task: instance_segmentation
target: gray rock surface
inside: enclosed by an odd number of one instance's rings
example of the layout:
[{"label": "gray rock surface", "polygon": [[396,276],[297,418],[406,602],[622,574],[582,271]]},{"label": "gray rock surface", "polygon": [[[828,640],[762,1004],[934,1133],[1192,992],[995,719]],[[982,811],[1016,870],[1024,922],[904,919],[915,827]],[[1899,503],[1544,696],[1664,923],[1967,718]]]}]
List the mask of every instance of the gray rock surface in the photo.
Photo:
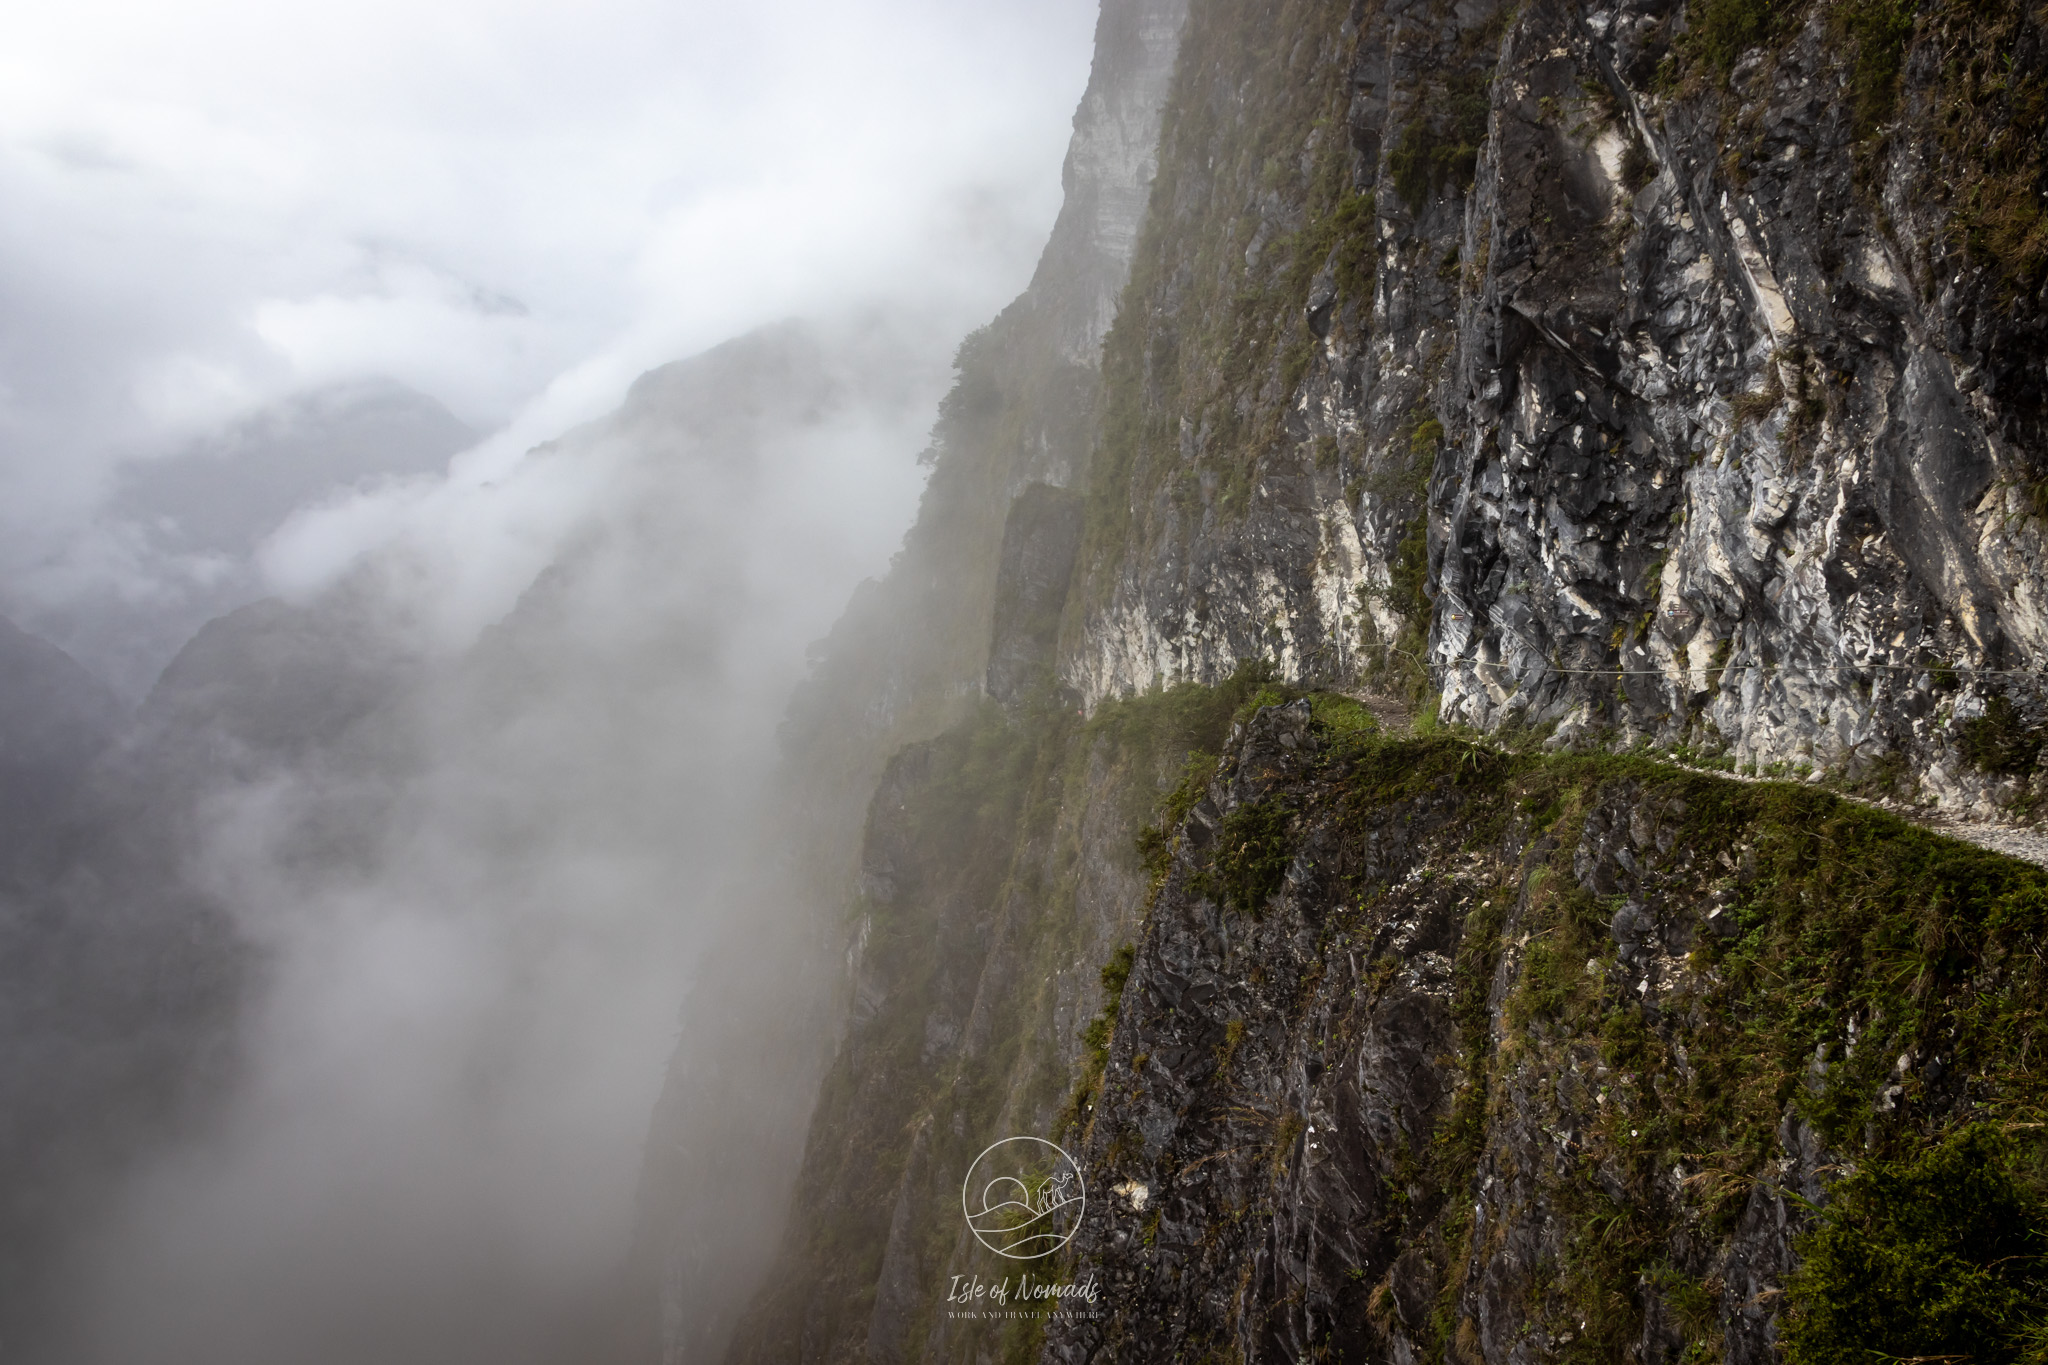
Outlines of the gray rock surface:
[{"label": "gray rock surface", "polygon": [[[1958,723],[1998,695],[2034,718],[2038,678],[2045,648],[2037,568],[2041,528],[2023,498],[2044,456],[2041,308],[2005,298],[1999,270],[1940,244],[1950,206],[1927,190],[1932,55],[1918,48],[1903,89],[1900,130],[1879,148],[1859,142],[1836,42],[1817,13],[1763,60],[1738,67],[1728,97],[1669,98],[1642,77],[1656,15],[1624,6],[1587,14],[1556,6],[1524,10],[1506,38],[1468,225],[1489,272],[1462,306],[1458,374],[1472,405],[1465,435],[1432,484],[1438,590],[1431,660],[1443,672],[1443,715],[1475,724],[1558,721],[1560,742],[1593,735],[1691,745],[1758,766],[1784,763],[1860,778],[1885,760],[1911,769],[1928,798],[1984,814],[2029,780],[1984,773],[1958,757]],[[1543,100],[1571,102],[1591,80],[1617,114],[1588,139],[1540,115]],[[1639,189],[1617,168],[1631,153],[1655,165]],[[1541,186],[1576,186],[1579,197],[1547,213]],[[1733,109],[1752,136],[1731,153],[1724,130]]]},{"label": "gray rock surface", "polygon": [[1070,586],[1083,526],[1083,506],[1074,494],[1042,484],[1027,488],[1013,503],[1003,532],[986,687],[989,697],[1012,705],[1051,686],[1060,617]]},{"label": "gray rock surface", "polygon": [[[1769,888],[1749,840],[1773,838],[1762,822],[1725,821],[1725,780],[1588,776],[1561,808],[1516,782],[1532,768],[1484,751],[1436,753],[1437,777],[1411,780],[1428,748],[1348,749],[1314,727],[1305,701],[1258,710],[1235,734],[1220,769],[1173,838],[1170,864],[1144,923],[1080,1153],[1093,1200],[1062,1277],[1102,1283],[1101,1311],[1051,1320],[1041,1359],[1061,1364],[1200,1358],[1537,1362],[1588,1349],[1596,1357],[1674,1363],[1703,1347],[1730,1361],[1771,1362],[1796,1239],[1855,1147],[1831,1150],[1802,1107],[1846,1069],[1839,1040],[1784,1075],[1746,1048],[1731,1070],[1729,1010],[1723,920]],[[1284,810],[1285,872],[1261,904],[1226,895],[1217,875],[1258,807]],[[1761,1122],[1735,1158],[1693,1138],[1714,1132],[1725,1086],[1759,1087]],[[1982,1090],[1957,1090],[1923,1067],[1917,1112],[1937,1126]],[[1597,934],[1556,960],[1574,914]],[[1888,1047],[1847,1085],[1872,1093]],[[1927,837],[1870,816],[1875,839]],[[1812,795],[1798,827],[1830,817],[1829,798]],[[1602,1270],[1610,1256],[1651,1272]]]},{"label": "gray rock surface", "polygon": [[[2048,460],[2041,283],[1959,243],[1959,205],[1929,162],[1942,70],[1925,33],[1908,45],[1894,123],[1872,137],[1845,91],[1853,71],[1816,10],[1739,63],[1725,91],[1711,70],[1677,85],[1654,74],[1682,57],[1669,7],[1477,6],[1440,17],[1398,7],[1289,12],[1271,49],[1193,47],[1164,131],[1160,197],[1108,372],[1143,435],[1109,439],[1091,473],[1098,502],[1128,508],[1097,519],[1088,591],[1070,609],[1062,674],[1089,703],[1165,681],[1220,678],[1242,657],[1271,657],[1290,678],[1340,680],[1395,669],[1439,692],[1442,718],[1480,727],[1544,727],[1561,744],[1654,742],[1773,771],[1817,771],[1981,817],[2036,804],[2034,757],[1987,766],[1964,732],[1993,706],[2032,734],[2042,722],[2041,520],[2028,498]],[[1348,144],[1326,135],[1341,108]]]}]

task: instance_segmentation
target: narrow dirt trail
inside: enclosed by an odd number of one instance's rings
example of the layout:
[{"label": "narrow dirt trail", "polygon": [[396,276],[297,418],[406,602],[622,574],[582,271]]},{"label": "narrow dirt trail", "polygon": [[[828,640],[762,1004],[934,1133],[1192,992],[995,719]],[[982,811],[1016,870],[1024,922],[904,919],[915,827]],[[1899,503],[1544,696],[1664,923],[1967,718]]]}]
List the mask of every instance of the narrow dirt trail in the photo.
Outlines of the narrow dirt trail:
[{"label": "narrow dirt trail", "polygon": [[[1896,802],[1883,802],[1837,793],[1842,799],[1897,816],[1931,831],[2048,869],[2048,833],[2033,827],[1959,819]],[[1398,733],[1412,729],[1413,713],[1401,701],[1379,693],[1356,691],[1343,693],[1368,708],[1385,732]],[[1696,767],[1659,759],[1673,768],[1744,783],[1763,783],[1776,780]]]}]

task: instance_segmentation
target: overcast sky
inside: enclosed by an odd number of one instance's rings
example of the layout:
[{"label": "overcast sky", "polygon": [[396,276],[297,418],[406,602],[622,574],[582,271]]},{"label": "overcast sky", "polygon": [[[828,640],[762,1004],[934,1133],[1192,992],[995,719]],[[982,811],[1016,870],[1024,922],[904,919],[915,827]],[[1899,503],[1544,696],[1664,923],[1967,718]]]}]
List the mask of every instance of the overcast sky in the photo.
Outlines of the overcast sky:
[{"label": "overcast sky", "polygon": [[757,0],[717,7],[689,0],[349,0],[349,4],[255,0],[12,0],[0,53],[0,503],[1,575],[58,552],[92,510],[114,462],[157,455],[271,399],[334,381],[386,375],[431,394],[510,453],[610,408],[636,373],[780,316],[832,314],[871,300],[921,310],[942,332],[964,333],[1022,288],[1059,201],[1059,162],[1087,71],[1095,6],[1088,0]]}]

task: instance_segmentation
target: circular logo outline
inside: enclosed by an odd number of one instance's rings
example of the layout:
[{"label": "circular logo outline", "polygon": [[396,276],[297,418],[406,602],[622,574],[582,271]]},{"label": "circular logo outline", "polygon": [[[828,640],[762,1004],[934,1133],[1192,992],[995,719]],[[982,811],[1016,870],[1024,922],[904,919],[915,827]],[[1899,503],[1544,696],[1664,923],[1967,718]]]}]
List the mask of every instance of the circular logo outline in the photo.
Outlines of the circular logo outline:
[{"label": "circular logo outline", "polygon": [[[1007,1259],[1024,1260],[1042,1259],[1066,1246],[1078,1232],[1086,1206],[1085,1180],[1078,1162],[1062,1148],[1046,1139],[1026,1135],[1001,1139],[984,1149],[970,1165],[962,1183],[962,1208],[969,1230],[986,1249]],[[1047,1177],[1034,1189],[1017,1176],[997,1176],[983,1185],[983,1211],[977,1215],[970,1206],[969,1195],[975,1172],[991,1152],[1010,1143],[1035,1143],[1053,1150],[1072,1172],[1077,1192],[1071,1197],[1047,1197],[1060,1182],[1057,1177]],[[1025,1227],[1070,1205],[1077,1206],[1071,1226],[1055,1243],[1043,1250],[1025,1253],[1007,1250],[991,1241],[976,1223],[977,1216],[984,1218],[1016,1204],[1032,1215],[1020,1227]],[[1022,1198],[1001,1200],[991,1206],[989,1192],[1004,1181],[1016,1186]],[[1053,1234],[1040,1232],[1024,1240],[1033,1241]]]}]

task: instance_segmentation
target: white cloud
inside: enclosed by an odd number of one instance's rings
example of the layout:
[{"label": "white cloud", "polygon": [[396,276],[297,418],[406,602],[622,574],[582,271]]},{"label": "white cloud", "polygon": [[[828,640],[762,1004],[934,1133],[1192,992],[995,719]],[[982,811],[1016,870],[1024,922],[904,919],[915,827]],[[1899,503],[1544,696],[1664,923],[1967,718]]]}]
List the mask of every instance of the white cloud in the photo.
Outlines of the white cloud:
[{"label": "white cloud", "polygon": [[270,3],[265,0],[77,0],[61,6],[14,6],[0,69],[0,323],[0,501],[12,550],[0,577],[53,554],[87,515],[113,461],[162,452],[226,414],[319,383],[383,374],[435,395],[476,426],[515,423],[524,440],[605,410],[638,371],[780,316],[829,314],[877,299],[928,310],[953,333],[979,322],[1021,287],[1057,203],[1059,158],[1085,70],[1094,7],[1083,0],[1022,0],[968,5],[930,0],[774,0],[737,7],[649,0]]}]

